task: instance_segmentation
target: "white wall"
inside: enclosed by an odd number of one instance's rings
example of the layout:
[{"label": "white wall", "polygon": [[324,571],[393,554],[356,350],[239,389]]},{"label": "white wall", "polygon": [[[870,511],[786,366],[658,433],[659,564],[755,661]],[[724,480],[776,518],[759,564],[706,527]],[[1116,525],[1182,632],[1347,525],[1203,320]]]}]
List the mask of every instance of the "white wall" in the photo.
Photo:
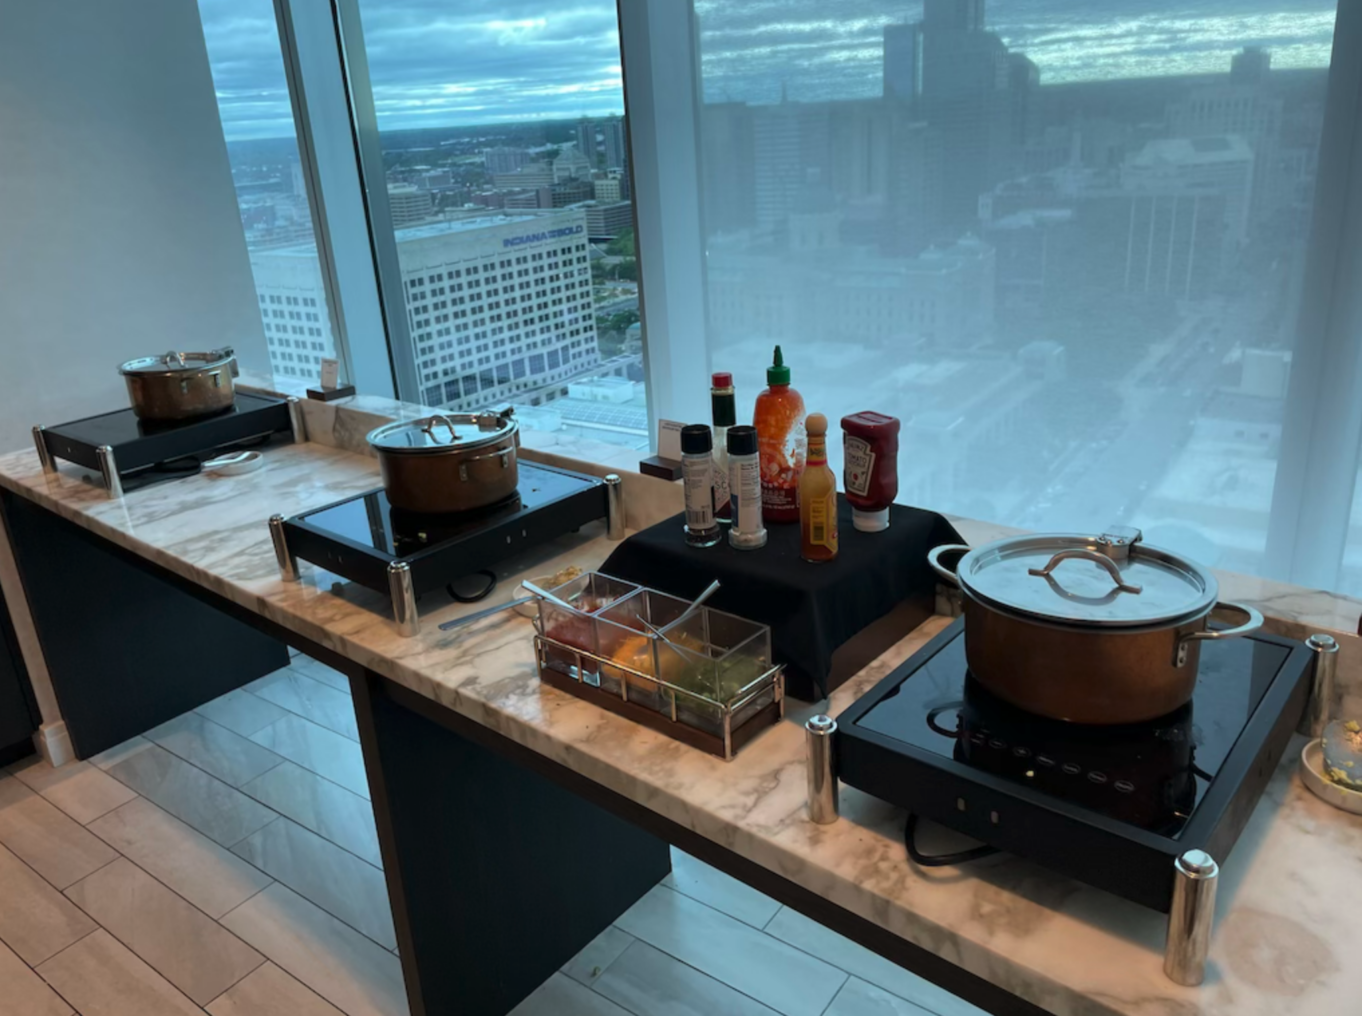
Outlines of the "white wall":
[{"label": "white wall", "polygon": [[115,367],[131,357],[233,344],[244,366],[267,372],[269,363],[197,9],[194,0],[39,0],[0,0],[0,388],[0,452],[29,444],[31,425],[58,423],[127,406],[127,393]]}]

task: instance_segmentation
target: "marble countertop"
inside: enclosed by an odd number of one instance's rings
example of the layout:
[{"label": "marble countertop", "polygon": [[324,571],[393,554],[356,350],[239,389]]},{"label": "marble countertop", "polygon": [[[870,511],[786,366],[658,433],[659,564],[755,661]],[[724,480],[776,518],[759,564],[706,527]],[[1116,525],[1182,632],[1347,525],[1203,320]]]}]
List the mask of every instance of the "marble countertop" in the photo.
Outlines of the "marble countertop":
[{"label": "marble countertop", "polygon": [[[509,612],[445,633],[435,623],[476,607],[427,605],[422,635],[404,640],[393,631],[382,597],[352,586],[331,593],[331,577],[304,564],[300,583],[280,580],[265,522],[270,514],[294,514],[378,485],[377,462],[339,448],[312,444],[271,448],[261,471],[236,477],[192,477],[152,486],[114,502],[66,463],[57,475],[43,474],[32,451],[0,456],[0,484],[90,530],[537,751],[1060,1016],[1284,1016],[1355,1011],[1362,978],[1346,957],[1357,926],[1353,902],[1362,895],[1362,819],[1335,811],[1311,795],[1294,775],[1295,743],[1223,869],[1209,976],[1201,988],[1178,988],[1161,973],[1164,917],[1016,858],[999,856],[959,869],[915,870],[905,859],[901,811],[845,788],[841,821],[818,827],[805,819],[803,722],[815,709],[793,702],[787,721],[761,736],[731,763],[724,763],[541,684],[535,674],[529,621]],[[612,547],[599,526],[517,562],[527,575],[550,572],[569,563],[594,568]],[[824,710],[836,715],[948,622],[934,617],[836,692]],[[513,595],[509,582],[495,595]]]}]

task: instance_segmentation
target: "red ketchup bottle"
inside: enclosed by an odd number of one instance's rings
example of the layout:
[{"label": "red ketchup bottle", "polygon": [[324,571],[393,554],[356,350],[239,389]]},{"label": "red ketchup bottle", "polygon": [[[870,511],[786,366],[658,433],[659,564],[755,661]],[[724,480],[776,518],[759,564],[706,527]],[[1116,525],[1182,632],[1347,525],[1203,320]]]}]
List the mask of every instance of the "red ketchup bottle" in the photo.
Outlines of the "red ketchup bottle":
[{"label": "red ketchup bottle", "polygon": [[844,468],[843,483],[846,499],[853,509],[853,527],[863,532],[881,532],[889,527],[889,508],[898,493],[897,459],[899,442],[900,421],[894,417],[872,411],[863,411],[843,417],[841,423],[844,434]]}]

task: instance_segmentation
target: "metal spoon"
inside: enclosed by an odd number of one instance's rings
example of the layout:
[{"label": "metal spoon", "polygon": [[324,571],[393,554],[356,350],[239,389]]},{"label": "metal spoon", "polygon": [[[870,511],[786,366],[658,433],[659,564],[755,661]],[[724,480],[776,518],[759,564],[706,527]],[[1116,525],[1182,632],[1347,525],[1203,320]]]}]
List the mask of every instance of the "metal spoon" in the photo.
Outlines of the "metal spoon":
[{"label": "metal spoon", "polygon": [[675,620],[673,624],[677,623],[689,617],[715,592],[720,588],[720,581],[716,579],[707,586]]},{"label": "metal spoon", "polygon": [[440,624],[438,629],[445,632],[499,612],[503,610],[524,604],[536,599],[536,596],[526,596],[513,599],[497,605],[480,610]]},{"label": "metal spoon", "polygon": [[574,605],[541,588],[529,580],[525,580],[520,584],[529,592],[558,606],[576,613],[588,613]]}]

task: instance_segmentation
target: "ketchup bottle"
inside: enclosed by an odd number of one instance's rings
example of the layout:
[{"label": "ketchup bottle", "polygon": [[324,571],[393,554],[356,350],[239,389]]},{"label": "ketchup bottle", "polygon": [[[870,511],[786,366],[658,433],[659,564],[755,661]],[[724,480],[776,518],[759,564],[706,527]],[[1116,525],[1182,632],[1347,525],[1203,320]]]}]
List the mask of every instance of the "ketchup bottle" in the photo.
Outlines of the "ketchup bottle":
[{"label": "ketchup bottle", "polygon": [[758,435],[761,478],[763,519],[768,522],[793,523],[800,521],[798,494],[800,476],[804,468],[807,452],[804,402],[801,395],[790,386],[790,368],[784,364],[781,347],[776,345],[773,363],[767,370],[768,387],[757,396],[753,421]]}]

